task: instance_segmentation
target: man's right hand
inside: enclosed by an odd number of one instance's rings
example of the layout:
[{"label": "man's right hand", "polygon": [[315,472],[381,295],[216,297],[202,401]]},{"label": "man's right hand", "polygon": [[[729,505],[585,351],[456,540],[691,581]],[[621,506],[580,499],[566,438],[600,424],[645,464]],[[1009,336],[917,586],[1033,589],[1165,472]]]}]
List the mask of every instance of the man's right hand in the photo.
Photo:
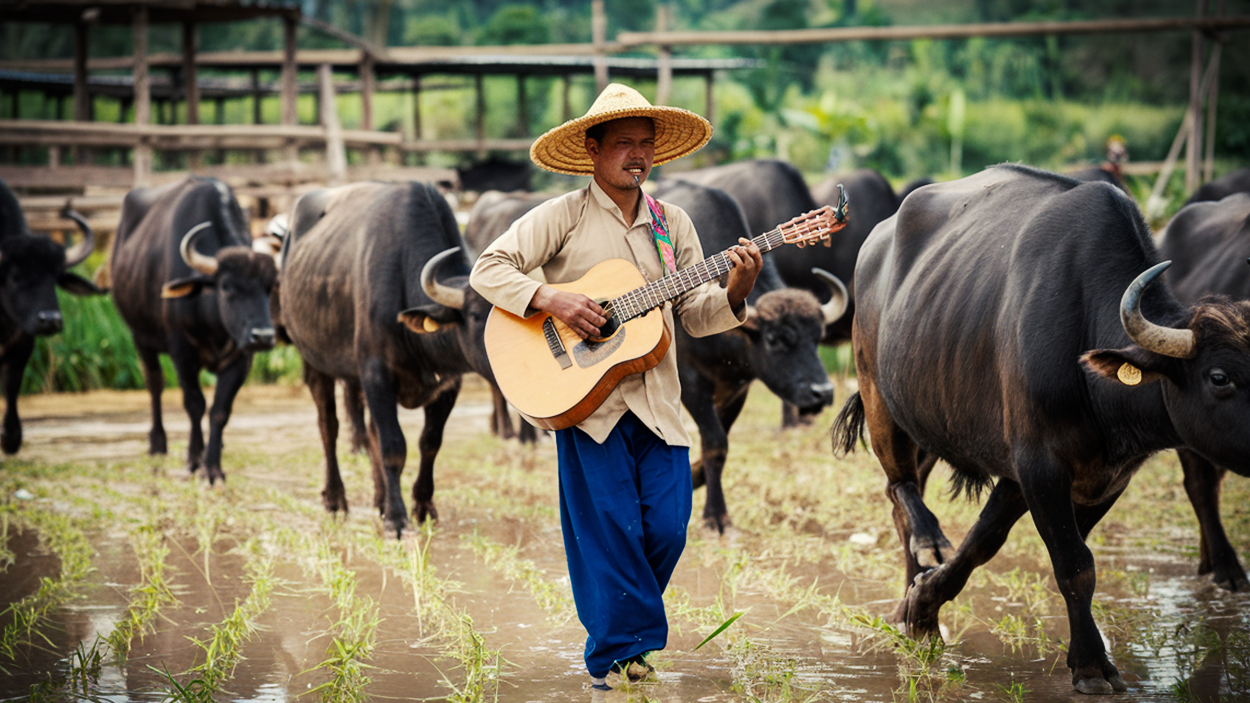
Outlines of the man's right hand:
[{"label": "man's right hand", "polygon": [[600,327],[607,322],[603,309],[591,299],[583,294],[556,290],[550,286],[544,284],[535,292],[529,307],[549,313],[560,320],[582,338],[598,337]]}]

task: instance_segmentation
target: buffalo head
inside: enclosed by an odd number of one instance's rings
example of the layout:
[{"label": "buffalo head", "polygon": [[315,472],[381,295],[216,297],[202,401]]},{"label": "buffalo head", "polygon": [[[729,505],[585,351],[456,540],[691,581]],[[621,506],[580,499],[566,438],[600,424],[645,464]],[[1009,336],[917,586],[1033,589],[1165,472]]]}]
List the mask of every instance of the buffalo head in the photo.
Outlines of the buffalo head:
[{"label": "buffalo head", "polygon": [[1160,383],[1164,404],[1180,441],[1209,460],[1243,475],[1250,475],[1250,357],[1250,301],[1234,301],[1221,297],[1206,297],[1189,310],[1189,318],[1184,328],[1175,328],[1148,321],[1142,311],[1142,296],[1148,285],[1170,265],[1171,261],[1160,263],[1143,272],[1127,289],[1121,301],[1121,323],[1133,343],[1124,349],[1088,351],[1081,359],[1087,369],[1130,390],[1143,390]]},{"label": "buffalo head", "polygon": [[32,335],[47,335],[59,333],[64,326],[55,290],[58,285],[68,292],[78,295],[99,294],[103,292],[86,279],[68,270],[82,262],[92,253],[94,245],[93,231],[85,219],[67,206],[61,215],[74,220],[82,231],[83,239],[74,247],[66,249],[47,238],[23,232],[0,238],[0,308],[26,333]]},{"label": "buffalo head", "polygon": [[749,352],[752,368],[770,390],[784,400],[798,407],[803,415],[817,413],[833,402],[833,386],[818,354],[818,348],[826,326],[841,317],[847,308],[848,294],[841,281],[831,274],[815,268],[814,273],[830,286],[832,294],[831,300],[822,306],[813,294],[806,290],[785,288],[765,293],[747,310],[747,319],[741,328],[751,340]]},{"label": "buffalo head", "polygon": [[209,294],[204,289],[212,289],[221,322],[239,349],[248,352],[267,350],[275,345],[275,333],[269,307],[270,294],[276,282],[277,272],[273,256],[259,253],[244,245],[221,248],[214,257],[202,254],[195,250],[196,239],[213,226],[211,222],[204,222],[189,230],[181,241],[180,250],[183,259],[195,273],[189,277],[168,282],[162,287],[162,299],[190,298]]},{"label": "buffalo head", "polygon": [[492,305],[469,286],[467,276],[458,276],[441,283],[437,277],[440,268],[449,258],[459,255],[461,250],[457,247],[442,252],[430,259],[423,268],[421,276],[421,287],[433,303],[405,310],[399,314],[398,320],[414,333],[421,335],[441,334],[452,335],[469,368],[493,382],[493,377],[485,349],[484,336],[486,321]]}]

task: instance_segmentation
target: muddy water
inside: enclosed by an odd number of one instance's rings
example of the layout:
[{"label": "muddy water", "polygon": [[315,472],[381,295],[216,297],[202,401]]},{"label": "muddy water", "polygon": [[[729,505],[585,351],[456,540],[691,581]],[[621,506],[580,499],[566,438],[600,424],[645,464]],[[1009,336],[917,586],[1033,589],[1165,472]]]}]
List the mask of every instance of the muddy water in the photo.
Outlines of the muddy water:
[{"label": "muddy water", "polygon": [[[458,583],[448,597],[501,659],[498,701],[635,700],[677,701],[802,700],[889,701],[909,699],[899,672],[909,668],[881,637],[818,608],[796,608],[792,593],[757,575],[770,568],[849,607],[880,615],[891,613],[900,592],[901,569],[886,507],[870,513],[875,523],[839,527],[805,524],[794,534],[772,529],[780,515],[714,537],[699,529],[700,493],[686,554],[674,577],[672,593],[687,594],[694,608],[727,601],[727,610],[747,612],[726,634],[695,652],[708,631],[672,603],[670,647],[658,655],[659,682],[603,695],[589,691],[581,659],[584,634],[576,620],[554,621],[520,580],[500,573],[468,546],[474,536],[512,547],[563,594],[568,588],[554,498],[554,451],[549,440],[530,450],[488,437],[489,397],[483,385],[469,381],[449,424],[438,480],[439,524],[428,555],[438,577]],[[1196,700],[1243,700],[1250,663],[1250,597],[1224,593],[1197,576],[1192,517],[1157,532],[1154,549],[1143,549],[1130,535],[1131,515],[1113,512],[1092,545],[1100,568],[1099,619],[1130,692],[1123,700],[1176,700],[1176,690]],[[1035,598],[987,577],[973,579],[964,595],[942,611],[952,645],[920,686],[920,700],[1009,700],[1013,684],[1024,700],[1076,700],[1062,658],[1067,621],[1047,563],[1034,548],[1001,555],[986,568],[1003,581],[1009,573],[1041,574],[1049,595]],[[207,555],[187,532],[170,531],[167,576],[178,602],[161,609],[154,631],[135,641],[124,664],[105,658],[91,692],[97,699],[119,701],[166,700],[170,671],[181,684],[205,656],[191,638],[205,641],[248,594],[243,527],[224,529]],[[227,431],[226,471],[231,492],[199,486],[200,497],[283,518],[282,508],[254,495],[271,487],[319,509],[320,441],[311,404],[301,388],[246,387]],[[326,592],[299,565],[278,559],[270,602],[217,701],[317,700],[309,692],[329,680],[323,662],[338,613]],[[0,699],[24,698],[36,683],[63,679],[75,649],[88,650],[123,618],[140,575],[123,514],[92,523],[93,571],[14,660],[0,659]],[[27,443],[6,478],[27,472],[38,501],[49,501],[35,475],[40,467],[68,462],[85,467],[146,465],[147,395],[104,393],[22,398]],[[356,593],[375,602],[379,618],[364,695],[373,700],[443,698],[464,681],[463,669],[413,608],[414,593],[397,574],[347,546],[337,556],[356,576]],[[13,528],[6,535],[15,563],[0,573],[0,603],[14,603],[36,591],[41,578],[55,578],[61,565],[33,530]],[[166,393],[165,422],[172,456],[157,462],[151,485],[131,488],[164,496],[183,485],[180,452],[185,451],[186,422],[177,393]],[[343,524],[372,529],[371,492],[363,460],[343,458],[352,511]],[[827,445],[817,429],[805,445],[785,435],[758,430],[753,438],[735,429],[735,447],[795,445],[786,451],[821,452]],[[744,413],[746,429],[769,427],[779,415],[775,402],[756,393]],[[1048,644],[1020,643],[1000,634],[1007,615],[1038,625]],[[413,456],[423,414],[400,414]],[[869,491],[854,499],[880,502],[876,475],[862,478]],[[790,554],[785,544],[814,536],[809,554]],[[753,494],[731,494],[731,509],[745,514]],[[1229,522],[1234,544],[1244,546],[1240,519]],[[1035,532],[1027,520],[1016,527],[1013,542]],[[1226,492],[1226,514],[1245,504]],[[947,670],[961,671],[963,684],[947,683]],[[959,524],[947,528],[952,541],[962,537]],[[731,580],[735,568],[758,577]],[[844,561],[847,548],[862,561]]]}]

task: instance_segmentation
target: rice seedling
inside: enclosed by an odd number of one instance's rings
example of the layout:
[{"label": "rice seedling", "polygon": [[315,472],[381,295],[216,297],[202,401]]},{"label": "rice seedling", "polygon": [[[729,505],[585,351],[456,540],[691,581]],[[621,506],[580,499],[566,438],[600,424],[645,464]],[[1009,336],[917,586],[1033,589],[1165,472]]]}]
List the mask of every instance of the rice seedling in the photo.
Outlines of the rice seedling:
[{"label": "rice seedling", "polygon": [[108,649],[107,642],[97,636],[89,648],[81,641],[68,658],[68,672],[62,690],[71,697],[91,700],[96,692],[105,656],[101,649],[101,645]]},{"label": "rice seedling", "polygon": [[504,546],[476,532],[471,535],[463,535],[460,539],[492,569],[512,581],[520,583],[529,590],[535,601],[548,615],[551,620],[558,623],[566,622],[576,614],[571,590],[546,578],[546,574],[531,560],[519,558],[517,546]]},{"label": "rice seedling", "polygon": [[1009,685],[998,684],[997,687],[1001,695],[1001,699],[1010,703],[1023,703],[1025,696],[1031,691],[1021,683],[1013,680]]},{"label": "rice seedling", "polygon": [[61,568],[57,578],[41,577],[37,591],[9,605],[0,615],[0,621],[6,622],[0,637],[0,661],[12,662],[16,659],[22,646],[33,643],[35,638],[51,643],[41,630],[52,610],[79,596],[78,586],[94,569],[91,558],[94,551],[81,530],[72,518],[42,507],[24,508],[20,505],[9,504],[0,506],[0,510],[9,514],[27,529],[38,530],[43,545],[60,558]]},{"label": "rice seedling", "polygon": [[140,582],[130,589],[133,597],[124,617],[119,621],[107,638],[108,645],[119,660],[127,658],[133,639],[137,636],[141,639],[154,625],[154,621],[163,606],[177,604],[177,599],[172,593],[165,577],[166,561],[169,551],[159,524],[149,523],[140,527],[132,536],[132,544],[135,552],[140,573]]},{"label": "rice seedling", "polygon": [[[247,579],[251,584],[251,591],[242,603],[238,603],[231,614],[222,622],[211,627],[211,636],[206,640],[192,639],[193,644],[203,652],[205,660],[186,673],[194,678],[184,684],[174,687],[170,694],[176,697],[190,695],[196,700],[210,700],[232,673],[241,656],[241,648],[259,628],[257,620],[269,607],[271,593],[274,587],[271,559],[259,554],[255,543],[251,542],[242,548],[250,554]],[[177,683],[171,675],[170,682]]]},{"label": "rice seedling", "polygon": [[362,701],[367,699],[364,690],[371,680],[367,673],[371,667],[367,664],[376,643],[376,629],[381,620],[377,606],[369,596],[356,596],[356,574],[345,567],[339,556],[333,553],[333,547],[326,541],[320,541],[319,548],[321,553],[319,559],[322,583],[338,611],[338,618],[328,629],[333,634],[325,658],[316,668],[329,672],[331,679],[311,690],[324,701]]},{"label": "rice seedling", "polygon": [[727,650],[734,659],[732,690],[750,701],[760,703],[784,703],[814,701],[826,697],[828,693],[822,685],[803,681],[799,674],[798,663],[794,658],[780,656],[768,648],[746,637],[734,637],[731,641]]}]

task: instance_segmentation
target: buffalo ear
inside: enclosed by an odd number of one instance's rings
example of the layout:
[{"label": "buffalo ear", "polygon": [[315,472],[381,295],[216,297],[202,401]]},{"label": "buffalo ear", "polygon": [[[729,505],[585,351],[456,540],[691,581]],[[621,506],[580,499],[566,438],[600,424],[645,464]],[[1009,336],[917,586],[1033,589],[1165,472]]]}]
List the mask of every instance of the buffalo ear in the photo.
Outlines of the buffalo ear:
[{"label": "buffalo ear", "polygon": [[213,281],[212,277],[200,275],[187,278],[173,280],[163,285],[161,292],[161,298],[168,299],[187,297],[198,295],[204,286],[212,285]]},{"label": "buffalo ear", "polygon": [[1156,381],[1164,377],[1162,369],[1158,368],[1159,362],[1158,356],[1135,345],[1124,349],[1114,350],[1093,350],[1082,355],[1080,360],[1085,369],[1092,373],[1126,386],[1135,386]]},{"label": "buffalo ear", "polygon": [[414,307],[399,313],[397,317],[398,322],[405,325],[412,332],[418,334],[425,334],[437,332],[442,326],[456,322],[456,313],[443,305],[433,305]]},{"label": "buffalo ear", "polygon": [[71,272],[64,272],[58,277],[57,282],[60,287],[72,294],[82,296],[103,294],[107,292],[83,277]]}]

